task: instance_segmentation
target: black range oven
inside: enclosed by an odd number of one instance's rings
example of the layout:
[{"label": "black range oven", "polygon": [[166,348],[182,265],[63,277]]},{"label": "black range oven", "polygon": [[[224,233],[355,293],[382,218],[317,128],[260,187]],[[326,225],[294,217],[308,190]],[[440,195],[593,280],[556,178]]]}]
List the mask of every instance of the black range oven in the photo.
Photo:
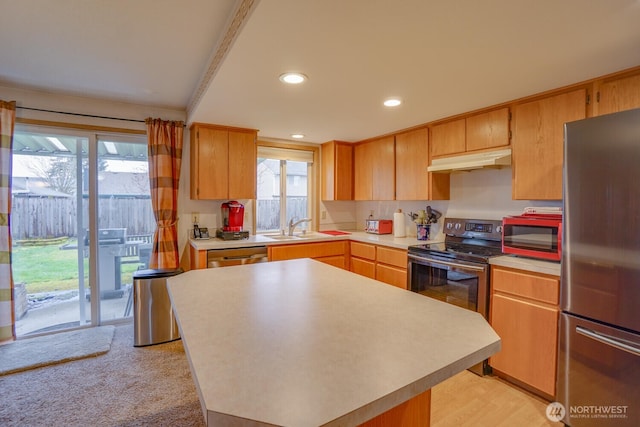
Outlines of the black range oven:
[{"label": "black range oven", "polygon": [[[502,255],[501,244],[502,220],[478,220],[447,218],[444,222],[445,242],[410,246],[408,250],[408,288],[412,291],[467,309],[479,312],[488,320],[489,312],[489,295],[490,277],[489,258]],[[479,375],[489,374],[490,368],[487,360],[469,369]]]}]

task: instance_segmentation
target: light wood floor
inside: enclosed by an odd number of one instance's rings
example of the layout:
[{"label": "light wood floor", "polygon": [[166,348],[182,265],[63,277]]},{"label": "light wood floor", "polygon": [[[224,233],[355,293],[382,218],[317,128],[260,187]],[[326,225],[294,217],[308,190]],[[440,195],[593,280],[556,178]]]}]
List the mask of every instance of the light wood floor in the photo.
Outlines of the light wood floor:
[{"label": "light wood floor", "polygon": [[545,412],[548,402],[494,376],[480,377],[468,371],[464,371],[436,386],[432,389],[431,422],[431,427],[470,426],[476,427],[513,426],[525,426],[529,427],[546,426],[553,426],[557,427],[561,424],[551,422],[547,419]]}]

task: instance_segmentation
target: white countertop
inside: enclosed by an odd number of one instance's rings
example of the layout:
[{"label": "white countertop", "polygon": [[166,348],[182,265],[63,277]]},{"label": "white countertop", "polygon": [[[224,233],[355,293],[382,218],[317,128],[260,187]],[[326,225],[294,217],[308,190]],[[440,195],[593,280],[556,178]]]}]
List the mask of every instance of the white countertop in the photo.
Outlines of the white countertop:
[{"label": "white countertop", "polygon": [[561,264],[558,262],[539,260],[529,258],[504,255],[506,256],[495,257],[490,259],[490,264],[534,272],[553,275],[560,276],[561,272]]},{"label": "white countertop", "polygon": [[[311,232],[304,237],[299,237],[292,239],[279,240],[265,235],[251,235],[249,239],[224,241],[216,238],[205,240],[190,240],[190,244],[197,250],[221,249],[243,247],[306,243],[328,241],[349,240],[380,245],[402,249],[406,249],[410,246],[415,245],[441,242],[445,240],[441,235],[431,240],[418,240],[415,236],[411,237],[397,238],[392,234],[380,235],[371,234],[360,231],[349,231],[344,235],[334,236],[320,232]],[[508,255],[490,258],[490,264],[546,274],[560,276],[561,272],[560,263]]]},{"label": "white countertop", "polygon": [[338,236],[334,236],[320,232],[310,232],[305,236],[292,239],[279,240],[262,234],[256,235],[251,235],[248,239],[238,240],[224,240],[216,238],[205,240],[198,240],[190,239],[190,244],[197,250],[221,249],[254,246],[292,244],[342,240],[352,240],[367,243],[378,244],[403,249],[407,249],[409,246],[414,245],[439,242],[444,240],[418,240],[415,236],[411,237],[397,238],[392,234],[380,235],[371,234],[360,231],[347,231],[348,234]]},{"label": "white countertop", "polygon": [[410,292],[309,259],[292,260],[186,272],[168,279],[168,288],[190,365],[208,425],[346,426],[359,424],[429,389],[440,382],[494,354],[500,347],[500,339],[480,314]]}]

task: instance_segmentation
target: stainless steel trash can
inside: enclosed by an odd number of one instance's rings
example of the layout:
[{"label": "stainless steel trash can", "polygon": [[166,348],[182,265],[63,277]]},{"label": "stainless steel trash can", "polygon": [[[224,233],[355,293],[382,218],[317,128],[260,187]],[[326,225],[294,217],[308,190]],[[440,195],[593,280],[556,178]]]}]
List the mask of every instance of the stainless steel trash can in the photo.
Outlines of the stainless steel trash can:
[{"label": "stainless steel trash can", "polygon": [[183,272],[181,269],[174,270],[164,269],[149,269],[135,271],[133,275],[134,347],[144,346],[169,342],[180,338],[179,332],[167,289],[167,278],[174,276]]}]

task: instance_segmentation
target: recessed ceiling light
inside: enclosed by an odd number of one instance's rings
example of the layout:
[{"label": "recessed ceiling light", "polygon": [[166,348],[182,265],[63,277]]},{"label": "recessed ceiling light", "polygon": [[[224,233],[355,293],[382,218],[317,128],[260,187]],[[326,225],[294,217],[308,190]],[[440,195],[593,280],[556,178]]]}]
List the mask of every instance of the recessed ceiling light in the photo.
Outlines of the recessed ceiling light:
[{"label": "recessed ceiling light", "polygon": [[384,101],[383,104],[388,107],[394,107],[398,106],[403,102],[398,98],[389,98]]},{"label": "recessed ceiling light", "polygon": [[307,80],[307,78],[304,74],[289,72],[291,73],[286,73],[282,74],[279,78],[282,82],[290,84],[299,84]]},{"label": "recessed ceiling light", "polygon": [[295,139],[300,139],[304,138],[305,135],[303,134],[292,134],[291,137]]}]

